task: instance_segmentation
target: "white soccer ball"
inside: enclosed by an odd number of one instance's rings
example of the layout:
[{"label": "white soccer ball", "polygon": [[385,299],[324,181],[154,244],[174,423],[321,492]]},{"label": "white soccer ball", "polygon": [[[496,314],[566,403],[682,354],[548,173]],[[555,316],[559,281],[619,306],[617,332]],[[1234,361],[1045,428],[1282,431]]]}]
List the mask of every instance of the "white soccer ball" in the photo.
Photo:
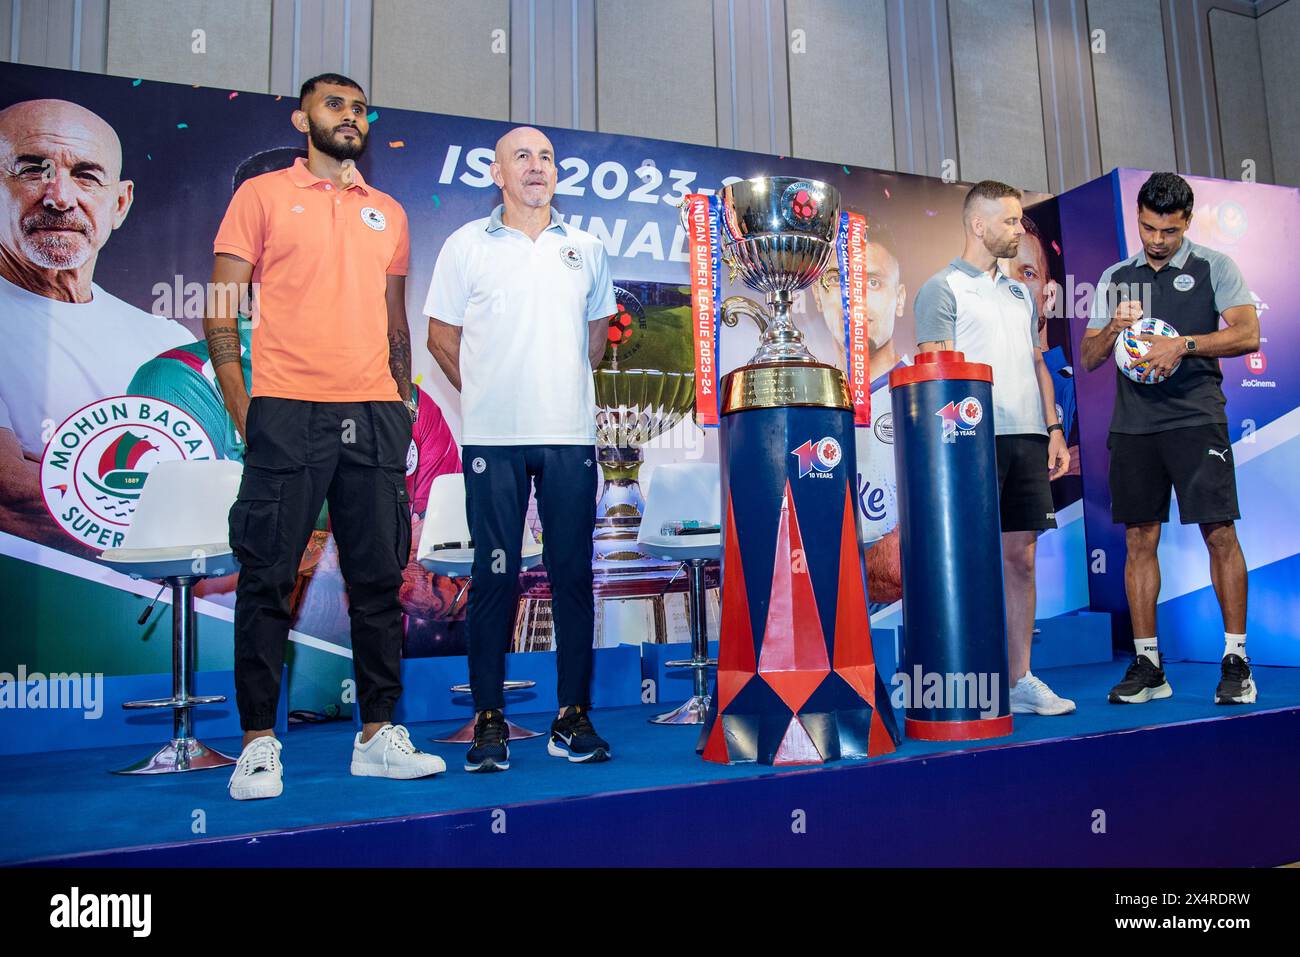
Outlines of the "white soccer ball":
[{"label": "white soccer ball", "polygon": [[[1136,338],[1141,335],[1149,336],[1156,335],[1176,338],[1178,333],[1172,326],[1162,320],[1152,317],[1148,317],[1137,320],[1117,337],[1113,351],[1115,361],[1121,373],[1137,384],[1154,384],[1164,381],[1168,376],[1155,374],[1146,358],[1151,344]],[[1179,362],[1169,374],[1177,371]]]}]

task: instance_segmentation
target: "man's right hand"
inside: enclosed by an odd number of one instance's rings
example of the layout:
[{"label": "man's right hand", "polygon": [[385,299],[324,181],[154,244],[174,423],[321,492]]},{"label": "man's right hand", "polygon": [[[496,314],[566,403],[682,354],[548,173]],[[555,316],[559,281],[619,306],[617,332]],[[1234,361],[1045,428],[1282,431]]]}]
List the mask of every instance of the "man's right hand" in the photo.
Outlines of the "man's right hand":
[{"label": "man's right hand", "polygon": [[227,405],[227,409],[242,440],[246,445],[248,440],[246,426],[247,416],[251,398],[245,394],[241,394],[234,397],[232,401]]},{"label": "man's right hand", "polygon": [[1117,305],[1115,314],[1111,321],[1111,332],[1117,336],[1137,321],[1142,318],[1143,311],[1141,302],[1137,300],[1125,300]]}]

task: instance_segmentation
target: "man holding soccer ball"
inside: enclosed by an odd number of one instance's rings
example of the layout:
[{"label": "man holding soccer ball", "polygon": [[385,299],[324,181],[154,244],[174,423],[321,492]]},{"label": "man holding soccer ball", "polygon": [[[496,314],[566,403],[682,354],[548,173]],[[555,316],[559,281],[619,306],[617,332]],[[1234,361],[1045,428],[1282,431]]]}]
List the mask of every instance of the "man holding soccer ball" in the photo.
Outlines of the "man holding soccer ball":
[{"label": "man holding soccer ball", "polygon": [[1090,371],[1105,363],[1123,332],[1144,317],[1144,303],[1175,335],[1136,335],[1146,350],[1141,374],[1116,374],[1116,397],[1108,442],[1113,521],[1126,525],[1125,584],[1137,654],[1122,680],[1109,693],[1111,703],[1139,703],[1172,695],[1158,651],[1155,618],[1161,577],[1157,553],[1162,524],[1168,519],[1171,488],[1177,491],[1182,524],[1198,523],[1208,550],[1213,584],[1224,617],[1225,647],[1215,701],[1221,704],[1254,703],[1257,690],[1245,655],[1247,568],[1233,525],[1240,516],[1219,359],[1249,354],[1259,348],[1259,322],[1252,295],[1231,258],[1184,238],[1193,214],[1194,196],[1189,184],[1174,172],[1153,173],[1138,193],[1137,214],[1142,251],[1106,269],[1098,285],[1082,347],[1083,365]]}]

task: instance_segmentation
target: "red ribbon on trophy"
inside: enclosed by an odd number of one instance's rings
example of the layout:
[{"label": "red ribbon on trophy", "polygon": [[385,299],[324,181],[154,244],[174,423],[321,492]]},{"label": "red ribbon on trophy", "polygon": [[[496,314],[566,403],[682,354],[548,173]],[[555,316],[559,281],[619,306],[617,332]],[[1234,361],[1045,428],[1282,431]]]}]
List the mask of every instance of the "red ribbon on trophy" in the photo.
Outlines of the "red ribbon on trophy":
[{"label": "red ribbon on trophy", "polygon": [[684,209],[689,253],[693,335],[695,346],[695,365],[696,421],[701,427],[718,426],[719,411],[717,359],[720,283],[720,263],[719,259],[716,197],[690,193],[686,198]]},{"label": "red ribbon on trophy", "polygon": [[867,227],[866,220],[862,214],[847,211],[842,212],[837,242],[837,254],[840,278],[841,303],[844,311],[848,387],[853,409],[855,426],[866,426],[871,424],[870,405],[869,356],[868,326],[865,300]]}]

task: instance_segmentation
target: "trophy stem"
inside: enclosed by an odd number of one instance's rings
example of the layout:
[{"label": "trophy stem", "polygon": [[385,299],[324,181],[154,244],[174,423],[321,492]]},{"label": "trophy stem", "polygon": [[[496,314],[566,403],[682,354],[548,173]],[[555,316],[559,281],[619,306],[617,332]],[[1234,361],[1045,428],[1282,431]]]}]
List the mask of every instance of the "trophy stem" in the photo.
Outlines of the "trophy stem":
[{"label": "trophy stem", "polygon": [[815,358],[807,348],[803,335],[789,318],[793,297],[789,290],[782,289],[767,293],[766,301],[773,317],[762,337],[760,347],[750,359],[750,363],[777,362],[816,362]]}]

